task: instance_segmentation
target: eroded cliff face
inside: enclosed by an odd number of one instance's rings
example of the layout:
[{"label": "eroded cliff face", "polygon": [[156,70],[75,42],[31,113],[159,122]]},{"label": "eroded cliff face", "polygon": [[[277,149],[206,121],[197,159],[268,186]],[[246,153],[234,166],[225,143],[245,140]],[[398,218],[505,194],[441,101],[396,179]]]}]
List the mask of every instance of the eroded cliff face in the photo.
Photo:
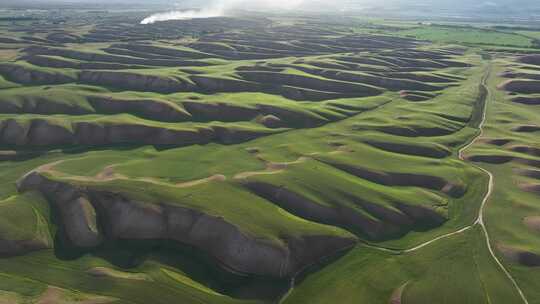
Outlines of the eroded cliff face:
[{"label": "eroded cliff face", "polygon": [[8,240],[0,239],[0,257],[7,257],[14,256],[23,255],[29,252],[51,248],[51,244],[42,240],[37,239],[19,240]]},{"label": "eroded cliff face", "polygon": [[511,92],[522,94],[531,94],[540,93],[540,81],[536,80],[521,80],[511,79],[506,81],[505,81],[499,85],[499,89]]},{"label": "eroded cliff face", "polygon": [[61,73],[49,72],[25,67],[20,65],[4,63],[5,64],[0,64],[0,74],[4,75],[8,79],[18,83],[27,84],[38,84],[42,85],[51,84],[60,84],[72,82],[76,79],[72,77]]},{"label": "eroded cliff face", "polygon": [[194,247],[212,257],[227,270],[243,274],[279,278],[291,277],[306,267],[353,246],[357,242],[354,237],[327,236],[323,235],[303,236],[281,236],[278,242],[256,237],[245,232],[222,217],[205,213],[199,210],[165,202],[157,204],[131,200],[122,194],[98,190],[88,186],[77,186],[64,182],[56,181],[38,172],[32,172],[21,179],[18,184],[19,191],[38,191],[44,195],[59,213],[61,224],[66,233],[66,237],[71,244],[77,247],[90,249],[97,247],[105,240],[160,240],[176,242]]},{"label": "eroded cliff face", "polygon": [[391,238],[408,232],[417,226],[430,228],[442,225],[447,219],[433,210],[424,207],[414,206],[396,202],[394,206],[400,212],[365,201],[357,202],[361,207],[380,220],[376,219],[345,205],[322,205],[294,191],[268,183],[256,181],[247,181],[244,185],[254,193],[276,204],[291,213],[308,220],[344,228],[357,232],[371,240],[379,241]]},{"label": "eroded cliff face", "polygon": [[98,96],[90,96],[88,99],[89,102],[96,111],[100,113],[119,114],[128,112],[133,113],[143,118],[159,121],[168,122],[181,122],[190,120],[191,114],[174,104],[169,102],[150,99],[141,99],[127,100],[110,98]]},{"label": "eroded cliff face", "polygon": [[191,91],[195,90],[194,86],[184,81],[171,77],[138,74],[125,72],[99,71],[82,71],[79,75],[79,82],[84,83],[113,87],[129,90],[142,91],[149,91],[161,93],[169,93]]},{"label": "eroded cliff face", "polygon": [[171,145],[176,146],[184,146],[214,142],[229,144],[243,142],[270,134],[267,132],[252,130],[231,129],[219,126],[212,126],[204,128],[179,130],[158,126],[151,126],[134,123],[102,123],[91,121],[76,122],[59,125],[44,119],[33,119],[26,121],[21,121],[14,119],[8,119],[0,122],[0,144],[8,146],[23,147],[34,147],[80,145],[95,146],[117,144]]}]

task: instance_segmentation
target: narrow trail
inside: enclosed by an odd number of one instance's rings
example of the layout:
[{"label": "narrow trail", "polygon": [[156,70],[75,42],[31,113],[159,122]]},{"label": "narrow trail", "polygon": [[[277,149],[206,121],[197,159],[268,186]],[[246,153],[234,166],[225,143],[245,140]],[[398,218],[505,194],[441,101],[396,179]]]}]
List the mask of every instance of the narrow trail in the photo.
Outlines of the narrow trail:
[{"label": "narrow trail", "polygon": [[[483,232],[490,255],[514,287],[522,299],[523,303],[528,304],[529,302],[516,281],[495,254],[491,243],[491,239],[484,221],[484,214],[487,203],[493,191],[494,181],[493,173],[473,163],[471,165],[485,173],[489,177],[488,184],[488,188],[482,200],[476,220],[472,224],[455,231],[444,234],[407,249],[393,249],[363,241],[361,242],[363,246],[384,252],[398,255],[410,253],[417,251],[436,242],[465,232],[479,225]],[[491,72],[491,65],[489,65],[486,70],[482,78],[480,86],[486,91],[482,97],[483,99],[481,113],[481,119],[477,127],[478,131],[477,135],[471,138],[469,142],[458,150],[457,156],[460,161],[469,162],[464,156],[464,152],[473,145],[483,136],[484,132],[483,128],[487,118],[487,113],[488,103],[491,98],[491,92],[487,83]],[[275,163],[267,162],[267,166],[264,170],[249,172],[242,172],[233,176],[233,179],[244,179],[254,175],[269,174],[273,174],[281,172],[289,165],[305,161],[311,158],[304,156],[295,161],[287,163]],[[222,181],[227,178],[222,175],[215,175],[205,178],[192,181],[174,184],[164,183],[148,178],[139,178],[133,180],[136,180],[184,188],[212,181]],[[95,176],[91,177],[69,176],[70,178],[88,181],[103,181],[121,179],[130,179],[112,171],[113,166],[109,166]],[[65,161],[61,160],[43,165],[29,172],[44,172],[61,174],[54,169],[54,167]],[[290,287],[286,293],[276,302],[279,304],[284,303],[289,296],[293,293],[296,281],[296,277],[292,277],[290,283]],[[335,151],[335,153],[341,153],[347,151]],[[387,104],[387,103],[377,106],[378,108]],[[8,199],[0,201],[2,203]]]},{"label": "narrow trail", "polygon": [[402,303],[402,299],[403,293],[405,289],[410,282],[408,281],[407,281],[393,292],[392,296],[391,294],[390,303],[388,304],[400,304]]},{"label": "narrow trail", "polygon": [[[491,256],[501,270],[512,284],[525,304],[529,303],[526,297],[516,281],[495,254],[487,228],[484,221],[484,214],[487,203],[493,191],[494,181],[493,173],[475,164],[471,163],[471,165],[488,175],[489,179],[488,184],[488,188],[483,198],[476,221],[472,224],[461,229],[438,237],[409,249],[403,250],[395,250],[368,244],[365,246],[396,254],[402,254],[416,251],[437,241],[448,237],[462,233],[472,228],[476,225],[480,225],[485,238],[487,247]],[[463,161],[467,161],[464,156],[464,152],[482,137],[484,133],[484,129],[483,129],[487,116],[488,103],[491,98],[491,92],[487,83],[491,70],[491,66],[488,67],[482,79],[481,85],[486,91],[485,99],[483,105],[481,120],[478,127],[479,131],[477,135],[466,145],[461,148],[458,152],[458,158]]]},{"label": "narrow trail", "polygon": [[[370,248],[394,254],[402,254],[414,252],[438,241],[458,234],[464,233],[478,224],[483,225],[483,213],[485,205],[489,198],[492,192],[493,182],[493,177],[491,173],[484,169],[472,164],[473,166],[486,173],[489,177],[488,190],[484,196],[476,220],[471,224],[460,229],[434,238],[411,248],[399,250],[375,245],[370,243],[364,242],[363,245]],[[480,86],[485,90],[486,94],[482,95],[483,99],[483,106],[481,110],[481,119],[478,126],[478,131],[477,135],[470,139],[470,141],[458,150],[458,160],[467,161],[464,157],[464,151],[466,150],[474,144],[483,136],[483,127],[485,123],[487,115],[486,114],[488,101],[490,97],[489,89],[487,83],[491,70],[491,66],[489,65],[482,78]]]},{"label": "narrow trail", "polygon": [[[488,175],[488,188],[482,200],[476,220],[470,225],[464,227],[456,231],[445,234],[408,249],[398,250],[375,245],[367,242],[362,242],[363,246],[392,254],[404,254],[414,252],[438,241],[449,237],[463,233],[471,229],[476,225],[480,225],[486,241],[486,245],[491,256],[498,266],[503,272],[507,278],[512,284],[520,296],[524,304],[530,304],[517,282],[495,254],[491,243],[491,239],[484,221],[484,214],[487,203],[493,191],[494,181],[493,173],[473,163],[470,164]],[[487,117],[488,102],[491,98],[491,92],[487,83],[491,72],[491,64],[489,64],[482,78],[480,86],[485,90],[481,112],[481,119],[478,125],[478,134],[472,138],[469,142],[458,150],[458,159],[468,162],[464,156],[464,152],[478,141],[484,135],[484,127]],[[291,279],[291,287],[285,295],[277,303],[282,304],[291,295],[294,289],[295,279]]]},{"label": "narrow trail", "polygon": [[287,292],[278,302],[278,304],[283,304],[287,298],[291,295],[294,290],[296,277],[293,277],[290,282],[290,286]]},{"label": "narrow trail", "polygon": [[[484,221],[484,215],[487,203],[493,191],[494,181],[494,177],[491,172],[471,162],[471,165],[487,174],[489,178],[487,191],[482,201],[477,219],[472,225],[465,228],[470,228],[476,224],[480,225],[481,228],[485,237],[487,247],[491,256],[501,270],[512,284],[522,299],[523,303],[527,304],[529,303],[526,297],[516,281],[495,254],[487,228]],[[486,94],[482,112],[482,117],[479,126],[479,132],[477,136],[471,140],[471,142],[460,149],[458,154],[458,158],[463,161],[467,161],[462,153],[478,141],[484,135],[484,127],[487,116],[488,102],[490,101],[492,93],[487,84],[491,70],[491,64],[483,77],[481,85],[485,90]]]},{"label": "narrow trail", "polygon": [[[484,234],[487,247],[493,259],[508,278],[519,294],[524,304],[529,303],[526,297],[516,281],[495,254],[491,242],[489,234],[484,221],[484,212],[488,201],[493,191],[494,181],[493,173],[475,164],[472,165],[485,173],[489,176],[488,190],[482,202],[477,220],[474,224],[479,224]],[[482,114],[482,119],[479,126],[479,134],[467,145],[460,150],[458,156],[462,160],[464,160],[463,153],[466,149],[475,143],[484,133],[483,127],[485,123],[487,115],[488,102],[491,98],[491,92],[487,83],[491,67],[490,66],[482,81],[482,85],[486,91],[486,99],[484,103],[484,108]]]}]

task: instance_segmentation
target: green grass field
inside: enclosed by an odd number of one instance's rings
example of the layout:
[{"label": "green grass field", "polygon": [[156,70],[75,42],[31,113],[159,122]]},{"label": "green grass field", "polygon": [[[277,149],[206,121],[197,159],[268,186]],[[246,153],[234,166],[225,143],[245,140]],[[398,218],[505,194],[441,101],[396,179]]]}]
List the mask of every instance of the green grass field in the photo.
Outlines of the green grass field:
[{"label": "green grass field", "polygon": [[[219,18],[139,24],[141,12],[117,12],[97,22],[94,17],[64,24],[46,23],[37,32],[27,20],[0,24],[0,303],[450,303],[522,303],[513,279],[530,304],[540,303],[539,282],[538,135],[538,66],[533,41],[536,37],[520,31],[497,31],[487,27],[423,25],[413,22],[350,19],[330,22],[319,17]],[[493,174],[494,188],[489,192],[490,178],[486,170]],[[486,223],[487,235],[482,228],[480,218]]]},{"label": "green grass field", "polygon": [[498,32],[493,30],[481,29],[466,27],[449,27],[434,25],[429,26],[423,26],[413,29],[404,30],[399,32],[400,35],[411,36],[419,39],[423,39],[441,43],[473,44],[503,46],[528,47],[532,45],[531,41],[532,39],[512,33]]},{"label": "green grass field", "polygon": [[300,282],[284,303],[327,303],[337,298],[342,299],[343,303],[389,303],[400,287],[404,287],[400,298],[403,303],[490,303],[518,303],[520,299],[502,273],[491,260],[479,229],[474,229],[463,234],[406,255],[394,255],[371,248],[360,246],[331,265],[316,273],[310,274]]}]

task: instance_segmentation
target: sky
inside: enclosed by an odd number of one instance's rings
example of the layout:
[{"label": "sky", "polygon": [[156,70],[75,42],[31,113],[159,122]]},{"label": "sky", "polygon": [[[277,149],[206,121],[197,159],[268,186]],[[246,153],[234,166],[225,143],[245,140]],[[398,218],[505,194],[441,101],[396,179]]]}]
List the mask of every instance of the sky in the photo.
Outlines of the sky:
[{"label": "sky", "polygon": [[65,2],[79,3],[84,2],[91,3],[108,2],[143,3],[156,3],[167,5],[171,5],[176,3],[181,4],[187,4],[205,6],[218,2],[227,3],[237,3],[234,5],[243,5],[265,7],[274,5],[284,7],[293,7],[299,4],[309,5],[326,3],[339,5],[344,3],[360,5],[391,5],[397,3],[402,5],[411,4],[415,5],[417,4],[437,6],[441,5],[445,6],[472,5],[484,4],[489,5],[513,5],[520,6],[539,5],[539,0],[486,0],[482,1],[466,0],[325,0],[327,1],[319,0],[21,0],[25,2],[44,3]]},{"label": "sky", "polygon": [[375,12],[385,11],[423,13],[427,15],[439,12],[462,14],[466,12],[478,15],[487,14],[540,16],[540,0],[0,0],[0,7],[10,2],[19,4],[24,3],[44,4],[59,3],[84,3],[90,5],[108,5],[122,3],[134,9],[151,7],[155,10],[161,12],[161,16],[154,16],[155,19],[174,17],[177,11],[187,11],[179,17],[191,18],[199,16],[207,17],[227,15],[229,11],[242,10],[275,11],[279,10],[300,11],[345,12],[360,10],[371,10]]},{"label": "sky", "polygon": [[[455,15],[472,14],[476,16],[485,14],[518,15],[525,15],[537,11],[540,17],[540,0],[486,0],[482,1],[466,0],[184,0],[177,2],[177,6],[171,10],[150,16],[141,22],[144,24],[173,19],[206,18],[226,15],[235,10],[282,11],[282,10],[295,11],[351,12],[356,11],[371,11],[375,12],[390,11],[405,14],[409,12],[413,14],[420,13],[429,14],[444,14],[448,16]],[[198,8],[199,10],[186,10],[186,8]]]}]

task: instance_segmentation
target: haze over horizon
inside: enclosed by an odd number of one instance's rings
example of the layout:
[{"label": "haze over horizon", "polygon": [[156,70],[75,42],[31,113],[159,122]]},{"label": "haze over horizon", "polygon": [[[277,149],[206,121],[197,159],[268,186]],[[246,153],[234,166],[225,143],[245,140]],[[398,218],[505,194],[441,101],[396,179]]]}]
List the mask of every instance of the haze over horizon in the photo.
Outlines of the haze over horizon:
[{"label": "haze over horizon", "polygon": [[131,4],[134,6],[152,6],[168,8],[172,7],[187,8],[204,8],[215,7],[227,9],[234,8],[259,10],[278,9],[298,9],[339,11],[345,8],[372,7],[396,8],[419,7],[426,7],[440,9],[460,11],[460,10],[479,9],[494,10],[501,9],[520,10],[524,11],[540,9],[540,2],[532,0],[520,0],[516,1],[508,0],[490,0],[474,2],[463,0],[386,0],[382,1],[370,0],[338,0],[330,2],[319,0],[247,0],[180,0],[176,1],[156,0],[115,0],[111,1],[103,0],[7,0],[0,2],[0,7],[6,7],[14,5],[37,4],[80,4],[84,3],[95,4],[106,4],[110,5],[121,4]]},{"label": "haze over horizon", "polygon": [[0,8],[33,9],[123,9],[148,11],[148,15],[141,19],[142,24],[154,23],[159,21],[231,16],[240,11],[251,11],[267,13],[285,12],[294,13],[318,13],[341,14],[429,20],[445,19],[451,21],[498,22],[503,20],[538,23],[540,15],[540,2],[531,0],[490,0],[475,2],[464,0],[387,0],[382,1],[370,0],[338,0],[330,2],[319,0],[258,0],[254,1],[244,0],[182,0],[176,1],[154,0],[108,0],[5,0],[0,3]]},{"label": "haze over horizon", "polygon": [[[366,12],[406,15],[440,15],[456,17],[460,18],[469,15],[479,16],[496,15],[516,16],[526,18],[540,14],[540,4],[534,1],[520,0],[517,6],[515,1],[503,0],[486,1],[472,4],[466,1],[456,0],[462,4],[456,4],[456,1],[442,0],[419,0],[415,1],[405,0],[387,0],[382,2],[370,0],[338,0],[331,3],[319,0],[260,0],[256,1],[242,0],[213,0],[207,1],[189,0],[175,3],[176,9],[152,15],[142,21],[143,24],[166,20],[215,17],[224,16],[235,10],[248,10],[269,12],[276,11],[303,11],[337,13]],[[198,9],[185,11],[184,8],[194,8]]]},{"label": "haze over horizon", "polygon": [[0,303],[141,304],[540,304],[540,0],[0,0]]}]

